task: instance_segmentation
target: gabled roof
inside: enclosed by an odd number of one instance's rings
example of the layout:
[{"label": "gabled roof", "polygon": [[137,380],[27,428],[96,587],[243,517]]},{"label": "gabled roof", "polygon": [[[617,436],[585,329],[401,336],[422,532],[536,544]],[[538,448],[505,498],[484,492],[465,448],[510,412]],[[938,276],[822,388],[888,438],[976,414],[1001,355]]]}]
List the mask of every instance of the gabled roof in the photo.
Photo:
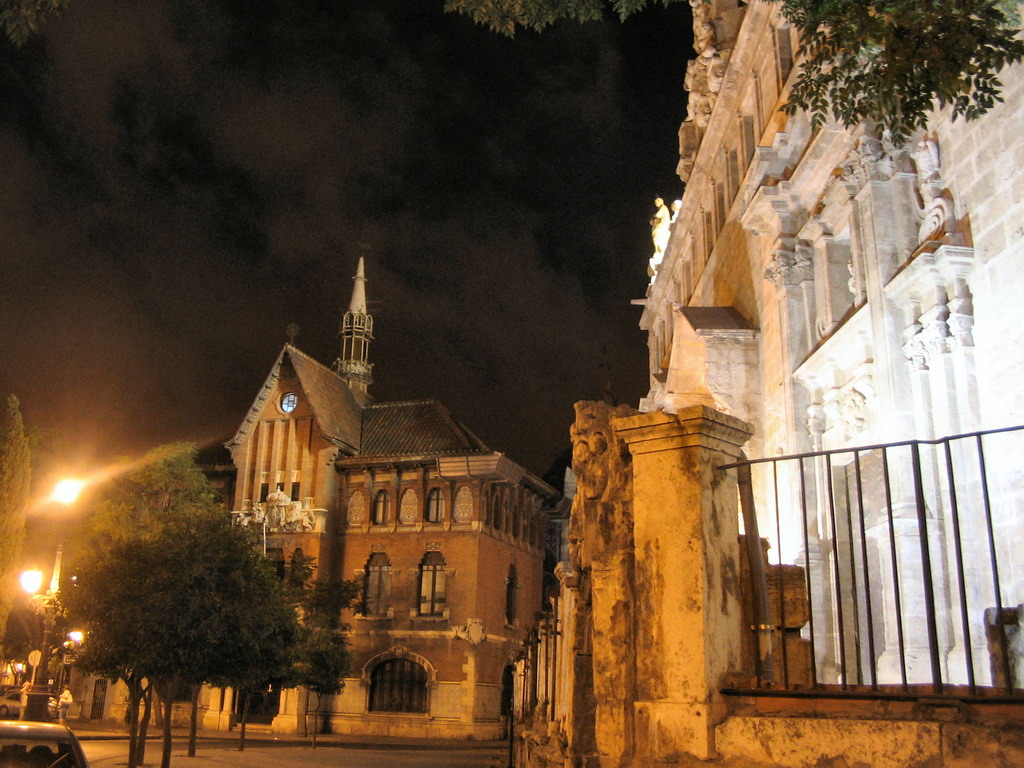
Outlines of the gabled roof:
[{"label": "gabled roof", "polygon": [[281,376],[281,369],[287,360],[294,371],[304,394],[309,401],[318,428],[325,437],[352,454],[359,450],[361,425],[361,409],[346,383],[331,370],[291,345],[285,344],[240,428],[228,443],[228,447],[236,446],[256,421],[272,389]]},{"label": "gabled roof", "polygon": [[485,444],[464,426],[454,420],[444,405],[435,400],[418,400],[379,403],[367,406],[363,411],[363,426],[359,457],[392,456],[416,456],[457,453],[485,452],[489,450]]}]

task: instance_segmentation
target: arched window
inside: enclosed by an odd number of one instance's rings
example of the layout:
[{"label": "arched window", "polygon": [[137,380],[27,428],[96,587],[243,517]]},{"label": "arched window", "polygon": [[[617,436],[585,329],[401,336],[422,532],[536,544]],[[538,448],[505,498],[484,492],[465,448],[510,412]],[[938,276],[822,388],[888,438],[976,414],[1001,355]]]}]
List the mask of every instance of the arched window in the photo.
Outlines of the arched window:
[{"label": "arched window", "polygon": [[515,565],[511,563],[506,581],[506,595],[505,616],[507,625],[514,625],[517,617],[517,597],[518,585],[517,574]]},{"label": "arched window", "polygon": [[381,552],[376,552],[371,555],[367,563],[365,575],[363,609],[364,615],[371,616],[385,615],[388,611],[390,594],[391,570],[390,560],[386,554]]},{"label": "arched window", "polygon": [[373,502],[371,522],[375,525],[382,525],[388,522],[389,516],[390,496],[386,490],[380,490],[375,494]]},{"label": "arched window", "polygon": [[444,500],[440,489],[434,488],[429,491],[426,501],[425,516],[426,522],[435,523],[442,522],[444,517]]},{"label": "arched window", "polygon": [[419,615],[443,615],[446,603],[446,581],[445,562],[440,552],[430,551],[425,554],[420,566],[420,591],[418,611]]},{"label": "arched window", "polygon": [[424,668],[412,660],[396,658],[387,660],[376,666],[371,674],[369,711],[398,712],[417,712],[422,713],[427,711],[427,674]]}]

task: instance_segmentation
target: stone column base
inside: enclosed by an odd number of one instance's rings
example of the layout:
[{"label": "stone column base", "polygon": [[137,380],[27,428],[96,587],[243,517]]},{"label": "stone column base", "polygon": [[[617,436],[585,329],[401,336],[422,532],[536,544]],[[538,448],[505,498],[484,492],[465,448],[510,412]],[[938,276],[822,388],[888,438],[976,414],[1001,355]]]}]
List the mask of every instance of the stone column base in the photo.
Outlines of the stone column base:
[{"label": "stone column base", "polygon": [[709,704],[672,701],[639,701],[634,703],[637,753],[657,761],[673,762],[688,754],[704,761],[716,757],[713,722],[714,718]]}]

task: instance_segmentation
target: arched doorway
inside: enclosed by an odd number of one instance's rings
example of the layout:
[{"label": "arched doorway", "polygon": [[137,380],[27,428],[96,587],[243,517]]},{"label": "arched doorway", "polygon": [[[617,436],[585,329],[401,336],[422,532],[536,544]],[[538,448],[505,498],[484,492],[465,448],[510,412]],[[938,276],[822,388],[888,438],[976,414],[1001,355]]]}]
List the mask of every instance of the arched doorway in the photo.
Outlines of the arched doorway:
[{"label": "arched doorway", "polygon": [[513,722],[514,710],[514,694],[515,668],[511,665],[506,665],[502,673],[500,695],[500,713],[505,731],[504,736],[506,739],[510,734]]}]

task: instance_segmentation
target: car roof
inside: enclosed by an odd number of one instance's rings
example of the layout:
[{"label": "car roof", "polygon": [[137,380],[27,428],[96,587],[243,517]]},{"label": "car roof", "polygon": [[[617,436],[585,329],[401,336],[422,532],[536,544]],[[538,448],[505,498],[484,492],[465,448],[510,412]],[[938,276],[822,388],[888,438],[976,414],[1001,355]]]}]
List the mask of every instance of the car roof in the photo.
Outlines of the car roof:
[{"label": "car roof", "polygon": [[68,727],[53,723],[10,720],[0,722],[0,738],[16,738],[58,741],[72,741],[74,736]]}]

